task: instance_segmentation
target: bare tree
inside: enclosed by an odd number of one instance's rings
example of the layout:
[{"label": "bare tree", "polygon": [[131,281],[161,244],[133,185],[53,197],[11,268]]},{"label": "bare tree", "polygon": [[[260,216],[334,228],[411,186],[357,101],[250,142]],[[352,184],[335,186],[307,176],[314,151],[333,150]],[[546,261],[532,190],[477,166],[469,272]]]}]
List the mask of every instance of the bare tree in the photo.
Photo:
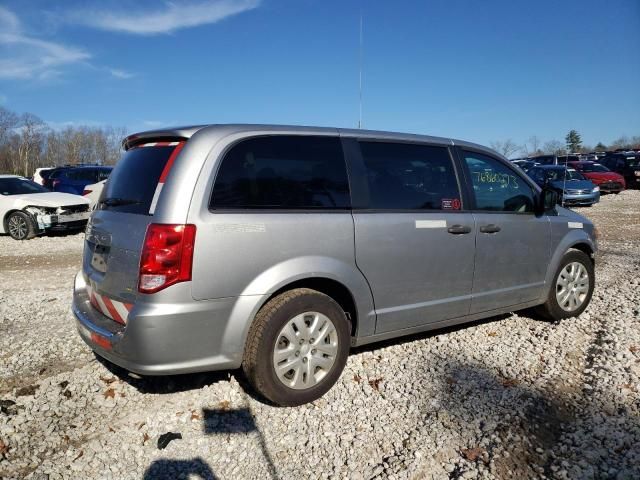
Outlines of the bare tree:
[{"label": "bare tree", "polygon": [[25,177],[30,176],[32,172],[33,165],[39,162],[35,161],[40,157],[44,135],[45,123],[38,117],[30,113],[26,113],[21,116],[20,135],[20,144],[18,150],[19,167]]},{"label": "bare tree", "polygon": [[514,143],[511,139],[508,139],[504,141],[495,141],[490,144],[491,148],[501,154],[508,158],[516,152],[521,150],[521,147]]},{"label": "bare tree", "polygon": [[526,155],[531,157],[539,155],[543,153],[541,149],[541,140],[536,136],[534,135],[529,138],[528,142],[524,145],[523,149]]},{"label": "bare tree", "polygon": [[4,143],[11,131],[17,127],[19,123],[19,119],[17,115],[13,112],[5,108],[0,106],[0,144]]},{"label": "bare tree", "polygon": [[612,150],[619,149],[626,149],[631,148],[631,142],[629,138],[625,135],[623,135],[611,143],[610,147]]},{"label": "bare tree", "polygon": [[563,155],[567,154],[565,145],[560,141],[556,140],[552,140],[545,143],[542,149],[545,154],[554,155]]}]

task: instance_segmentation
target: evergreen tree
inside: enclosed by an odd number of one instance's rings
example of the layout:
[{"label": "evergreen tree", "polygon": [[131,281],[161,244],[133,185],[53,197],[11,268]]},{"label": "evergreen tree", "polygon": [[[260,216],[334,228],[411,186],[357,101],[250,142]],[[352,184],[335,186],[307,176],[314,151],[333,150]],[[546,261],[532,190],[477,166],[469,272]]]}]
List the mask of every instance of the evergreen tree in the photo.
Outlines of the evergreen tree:
[{"label": "evergreen tree", "polygon": [[579,152],[582,144],[581,137],[579,133],[575,130],[571,130],[565,137],[565,141],[569,152]]}]

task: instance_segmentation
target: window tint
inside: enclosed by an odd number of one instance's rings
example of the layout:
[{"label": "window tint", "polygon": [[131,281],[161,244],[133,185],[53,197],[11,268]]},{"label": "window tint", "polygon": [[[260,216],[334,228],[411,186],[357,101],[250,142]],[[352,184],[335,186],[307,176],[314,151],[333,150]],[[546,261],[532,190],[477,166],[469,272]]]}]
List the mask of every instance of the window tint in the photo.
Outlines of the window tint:
[{"label": "window tint", "polygon": [[431,146],[411,144],[372,142],[359,142],[366,171],[369,192],[369,209],[420,209],[437,210],[462,208],[461,199],[452,162],[447,148]]},{"label": "window tint", "polygon": [[106,180],[109,176],[112,170],[111,168],[98,168],[95,177],[95,182],[100,182],[98,181]]},{"label": "window tint", "polygon": [[30,180],[20,177],[5,177],[0,179],[0,194],[7,196],[10,195],[25,194],[49,192],[49,190]]},{"label": "window tint", "polygon": [[88,168],[82,168],[78,169],[67,171],[66,177],[71,180],[80,181],[94,181],[96,177],[96,169]]},{"label": "window tint", "polygon": [[544,172],[542,169],[538,168],[534,168],[534,169],[529,170],[528,175],[537,183],[541,185],[544,183],[545,177]]},{"label": "window tint", "polygon": [[478,210],[499,211],[508,211],[521,213],[534,211],[534,193],[532,189],[520,176],[497,159],[481,154],[464,151],[465,161],[470,171],[471,180]]},{"label": "window tint", "polygon": [[229,208],[330,209],[350,208],[350,200],[347,174],[340,139],[331,137],[293,136],[271,136],[254,138],[243,141],[231,149],[223,159],[216,178],[210,207],[221,209]]},{"label": "window tint", "polygon": [[152,147],[140,147],[127,150],[113,170],[100,198],[100,202],[110,198],[119,201],[110,205],[99,203],[99,209],[148,215],[151,208],[151,204],[163,170],[176,146],[156,146]]}]

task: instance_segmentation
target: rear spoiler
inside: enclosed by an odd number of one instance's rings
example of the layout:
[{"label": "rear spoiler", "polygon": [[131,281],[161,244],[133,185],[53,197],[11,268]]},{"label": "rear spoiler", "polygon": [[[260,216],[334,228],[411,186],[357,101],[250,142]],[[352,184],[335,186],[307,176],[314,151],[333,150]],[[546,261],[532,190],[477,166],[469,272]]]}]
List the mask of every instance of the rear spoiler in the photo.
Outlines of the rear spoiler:
[{"label": "rear spoiler", "polygon": [[181,127],[159,130],[146,131],[129,135],[122,142],[122,146],[125,151],[130,149],[134,146],[152,141],[157,142],[166,142],[183,141],[188,139],[199,130],[207,126],[208,125],[202,125],[198,126]]}]

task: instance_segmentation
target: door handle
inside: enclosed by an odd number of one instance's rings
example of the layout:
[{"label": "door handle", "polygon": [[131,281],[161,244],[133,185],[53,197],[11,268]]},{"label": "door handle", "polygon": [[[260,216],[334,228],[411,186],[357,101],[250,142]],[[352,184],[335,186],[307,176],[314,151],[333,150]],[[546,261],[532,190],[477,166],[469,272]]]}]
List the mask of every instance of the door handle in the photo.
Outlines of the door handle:
[{"label": "door handle", "polygon": [[496,233],[500,231],[501,229],[500,227],[494,224],[488,224],[490,225],[481,226],[480,228],[480,232],[485,233]]},{"label": "door handle", "polygon": [[456,224],[451,226],[447,229],[448,232],[455,235],[463,234],[467,234],[471,232],[471,228],[469,226]]}]

